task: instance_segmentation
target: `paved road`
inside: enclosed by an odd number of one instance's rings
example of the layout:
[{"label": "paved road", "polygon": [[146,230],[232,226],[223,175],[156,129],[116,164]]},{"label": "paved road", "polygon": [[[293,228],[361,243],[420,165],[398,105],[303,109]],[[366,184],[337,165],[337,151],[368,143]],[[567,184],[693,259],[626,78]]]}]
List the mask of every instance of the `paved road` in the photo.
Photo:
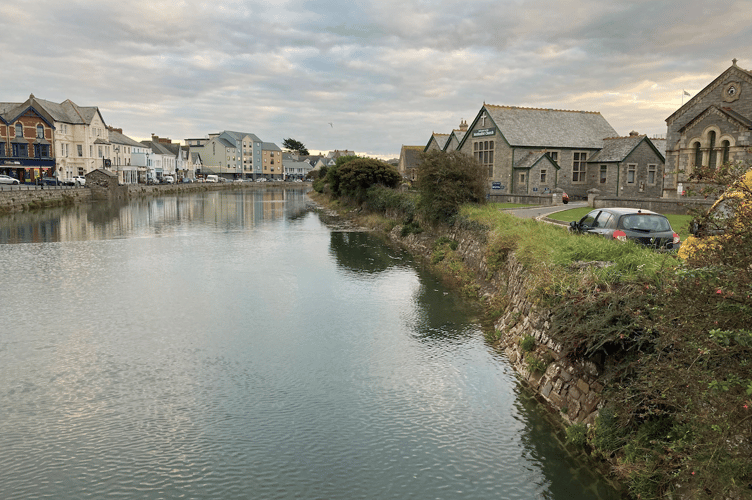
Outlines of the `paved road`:
[{"label": "paved road", "polygon": [[520,218],[538,218],[552,213],[571,209],[572,208],[576,208],[587,207],[587,203],[583,201],[581,202],[571,202],[566,205],[544,206],[539,206],[528,208],[522,208],[506,210],[508,212]]}]

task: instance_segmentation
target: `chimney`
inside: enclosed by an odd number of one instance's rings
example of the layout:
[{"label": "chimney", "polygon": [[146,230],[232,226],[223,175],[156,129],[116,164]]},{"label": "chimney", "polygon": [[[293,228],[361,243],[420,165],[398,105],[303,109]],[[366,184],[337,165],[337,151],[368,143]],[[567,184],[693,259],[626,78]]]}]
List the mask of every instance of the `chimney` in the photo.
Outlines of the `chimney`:
[{"label": "chimney", "polygon": [[630,137],[634,137],[639,136],[639,134],[638,132],[633,130],[629,134]]},{"label": "chimney", "polygon": [[465,132],[468,130],[468,126],[467,122],[463,119],[460,124],[459,129],[461,131]]}]

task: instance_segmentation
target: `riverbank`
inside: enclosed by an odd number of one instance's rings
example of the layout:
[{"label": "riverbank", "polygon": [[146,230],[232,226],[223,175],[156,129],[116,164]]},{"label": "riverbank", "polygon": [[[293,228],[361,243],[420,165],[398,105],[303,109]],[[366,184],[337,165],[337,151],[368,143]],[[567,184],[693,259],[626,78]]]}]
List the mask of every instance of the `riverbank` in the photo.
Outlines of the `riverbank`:
[{"label": "riverbank", "polygon": [[[429,227],[414,223],[403,225],[398,213],[386,218],[316,196],[318,200],[365,225],[382,230],[390,239],[422,257],[469,296],[477,297],[486,304],[490,327],[486,338],[507,355],[522,379],[558,413],[571,442],[610,466],[612,476],[627,485],[633,498],[693,499],[699,497],[734,499],[750,498],[752,492],[751,441],[749,375],[750,351],[744,344],[718,338],[732,325],[729,315],[716,319],[717,337],[706,333],[714,328],[713,317],[698,311],[698,303],[684,299],[695,285],[674,257],[643,253],[627,256],[612,254],[618,263],[593,262],[592,258],[576,260],[546,257],[549,248],[565,254],[601,255],[632,249],[611,245],[589,252],[571,245],[608,243],[601,240],[572,238],[560,229],[505,219],[511,229],[500,229],[488,214],[496,212],[491,206],[457,219],[452,227]],[[709,310],[718,312],[731,305],[720,301]]]},{"label": "riverbank", "polygon": [[0,215],[16,212],[102,201],[107,202],[114,200],[125,200],[136,197],[163,196],[161,195],[217,190],[246,189],[263,189],[275,186],[290,189],[298,189],[307,190],[311,189],[309,183],[272,182],[263,183],[249,182],[236,183],[232,182],[224,183],[186,183],[151,185],[139,184],[125,185],[102,189],[94,189],[90,187],[27,186],[17,187],[4,186],[0,191]]}]

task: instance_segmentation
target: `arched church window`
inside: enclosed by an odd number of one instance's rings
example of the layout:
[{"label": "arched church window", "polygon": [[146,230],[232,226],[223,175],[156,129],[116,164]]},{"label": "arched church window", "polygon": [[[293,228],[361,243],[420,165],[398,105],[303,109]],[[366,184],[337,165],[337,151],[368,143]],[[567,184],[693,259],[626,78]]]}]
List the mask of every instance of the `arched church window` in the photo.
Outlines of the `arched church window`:
[{"label": "arched church window", "polygon": [[730,143],[728,140],[724,140],[721,144],[722,144],[722,160],[723,164],[727,164],[729,161],[729,157]]},{"label": "arched church window", "polygon": [[716,134],[713,130],[708,133],[709,140],[708,155],[709,153],[708,164],[709,168],[716,168],[716,157],[715,146]]}]

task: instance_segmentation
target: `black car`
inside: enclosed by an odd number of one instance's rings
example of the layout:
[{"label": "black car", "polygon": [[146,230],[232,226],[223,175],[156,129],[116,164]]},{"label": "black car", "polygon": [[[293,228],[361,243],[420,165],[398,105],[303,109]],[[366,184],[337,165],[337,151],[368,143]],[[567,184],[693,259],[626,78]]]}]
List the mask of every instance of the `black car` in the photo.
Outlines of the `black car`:
[{"label": "black car", "polygon": [[628,208],[604,208],[593,210],[580,220],[570,222],[570,230],[574,232],[599,235],[620,241],[630,240],[643,245],[658,249],[676,251],[680,246],[680,237],[672,228],[667,218],[663,215],[648,210]]},{"label": "black car", "polygon": [[37,180],[37,185],[51,185],[55,186],[62,185],[62,182],[55,178],[51,177],[43,177]]}]

